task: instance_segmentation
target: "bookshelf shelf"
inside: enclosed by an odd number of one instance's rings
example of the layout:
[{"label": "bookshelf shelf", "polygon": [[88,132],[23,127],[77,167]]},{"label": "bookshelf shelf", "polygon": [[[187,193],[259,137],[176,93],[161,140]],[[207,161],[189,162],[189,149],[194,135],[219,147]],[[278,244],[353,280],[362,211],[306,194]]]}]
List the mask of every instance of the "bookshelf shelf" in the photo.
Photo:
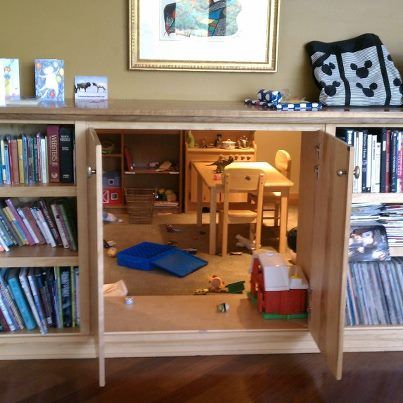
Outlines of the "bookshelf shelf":
[{"label": "bookshelf shelf", "polygon": [[32,330],[26,330],[26,329],[13,332],[8,332],[0,333],[0,338],[4,340],[11,337],[38,337],[61,336],[65,336],[67,335],[72,336],[77,335],[81,335],[80,329],[78,326],[73,328],[48,328],[48,333],[44,335],[41,334],[38,329]]},{"label": "bookshelf shelf", "polygon": [[43,245],[37,246],[25,246],[12,248],[9,252],[2,252],[0,255],[0,267],[35,267],[58,266],[77,266],[79,261],[78,256],[78,252],[59,247],[51,247]]},{"label": "bookshelf shelf", "polygon": [[77,197],[77,186],[69,184],[63,185],[59,183],[57,184],[46,184],[24,185],[9,185],[11,186],[3,185],[0,186],[0,197],[6,198],[13,197],[33,197],[31,198],[40,197]]},{"label": "bookshelf shelf", "polygon": [[403,193],[353,193],[352,198],[352,203],[369,203],[373,204],[384,203],[403,203]]}]

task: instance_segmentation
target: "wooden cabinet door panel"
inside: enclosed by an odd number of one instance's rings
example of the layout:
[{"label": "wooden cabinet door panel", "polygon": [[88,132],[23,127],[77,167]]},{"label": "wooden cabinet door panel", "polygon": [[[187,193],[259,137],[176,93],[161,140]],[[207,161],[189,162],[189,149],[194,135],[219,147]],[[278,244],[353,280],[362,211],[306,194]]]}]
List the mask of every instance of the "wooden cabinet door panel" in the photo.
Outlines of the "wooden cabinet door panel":
[{"label": "wooden cabinet door panel", "polygon": [[[87,135],[87,162],[89,169],[88,185],[87,189],[88,195],[88,223],[89,245],[89,264],[91,289],[90,296],[91,324],[91,330],[95,337],[99,364],[99,382],[100,386],[105,386],[105,369],[104,346],[104,316],[103,283],[104,272],[103,263],[103,232],[102,209],[102,151],[101,144],[94,130],[89,128]],[[93,171],[91,174],[90,169]]]},{"label": "wooden cabinet door panel", "polygon": [[[301,192],[303,209],[312,204],[311,210],[299,224],[298,237],[298,255],[300,248],[309,248],[309,251],[303,250],[297,260],[308,274],[310,285],[309,329],[320,350],[323,354],[329,367],[337,379],[341,379],[342,371],[343,338],[344,328],[346,276],[348,262],[347,255],[351,201],[352,172],[353,168],[350,147],[335,137],[324,133],[319,133],[311,138],[303,136],[302,143],[302,162],[306,156],[310,161],[307,176],[302,172]],[[341,171],[341,176],[336,172]]]}]

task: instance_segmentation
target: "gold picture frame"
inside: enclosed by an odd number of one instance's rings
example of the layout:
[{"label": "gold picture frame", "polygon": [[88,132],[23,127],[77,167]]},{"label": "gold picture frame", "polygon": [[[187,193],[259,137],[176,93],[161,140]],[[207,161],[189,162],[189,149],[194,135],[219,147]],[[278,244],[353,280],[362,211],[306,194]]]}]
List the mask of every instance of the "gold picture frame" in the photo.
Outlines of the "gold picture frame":
[{"label": "gold picture frame", "polygon": [[277,58],[280,0],[129,0],[129,70],[207,71],[224,72],[277,72]]}]

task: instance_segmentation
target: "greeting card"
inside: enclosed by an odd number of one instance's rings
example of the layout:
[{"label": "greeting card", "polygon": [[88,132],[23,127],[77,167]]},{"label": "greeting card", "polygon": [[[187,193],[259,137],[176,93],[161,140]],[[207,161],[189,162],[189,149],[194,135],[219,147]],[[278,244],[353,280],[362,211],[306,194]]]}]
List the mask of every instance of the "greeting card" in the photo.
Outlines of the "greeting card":
[{"label": "greeting card", "polygon": [[45,101],[64,101],[64,61],[57,59],[35,59],[35,84],[36,96]]}]

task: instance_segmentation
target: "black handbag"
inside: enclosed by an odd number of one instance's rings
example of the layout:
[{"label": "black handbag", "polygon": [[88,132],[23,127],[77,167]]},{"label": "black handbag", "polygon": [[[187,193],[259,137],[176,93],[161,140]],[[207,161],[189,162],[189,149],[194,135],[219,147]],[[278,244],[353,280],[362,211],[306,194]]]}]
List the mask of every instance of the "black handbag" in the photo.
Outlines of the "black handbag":
[{"label": "black handbag", "polygon": [[319,99],[324,105],[333,106],[400,106],[403,102],[403,87],[400,73],[396,68],[390,55],[378,36],[373,34],[365,34],[351,39],[330,43],[315,41],[310,42],[305,46],[312,63],[313,73],[316,83],[321,90]]}]

